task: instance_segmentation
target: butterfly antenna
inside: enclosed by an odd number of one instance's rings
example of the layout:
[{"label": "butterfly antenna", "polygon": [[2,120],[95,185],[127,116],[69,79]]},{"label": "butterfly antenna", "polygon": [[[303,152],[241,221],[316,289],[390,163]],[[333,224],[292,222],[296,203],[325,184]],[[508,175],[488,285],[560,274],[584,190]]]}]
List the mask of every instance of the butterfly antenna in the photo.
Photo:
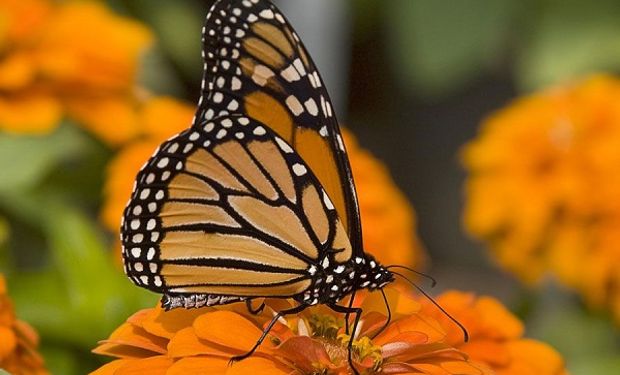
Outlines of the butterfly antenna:
[{"label": "butterfly antenna", "polygon": [[435,306],[462,330],[465,342],[469,342],[469,334],[466,328],[457,320],[450,314],[441,306],[428,294],[416,284],[401,274],[396,272],[391,272],[394,274],[402,278],[411,285],[415,288],[431,302]]},{"label": "butterfly antenna", "polygon": [[399,268],[407,270],[413,273],[423,277],[431,281],[431,288],[435,287],[437,283],[436,279],[429,275],[415,270],[411,268],[405,266],[399,265],[391,265],[386,267],[386,269],[395,268]]}]

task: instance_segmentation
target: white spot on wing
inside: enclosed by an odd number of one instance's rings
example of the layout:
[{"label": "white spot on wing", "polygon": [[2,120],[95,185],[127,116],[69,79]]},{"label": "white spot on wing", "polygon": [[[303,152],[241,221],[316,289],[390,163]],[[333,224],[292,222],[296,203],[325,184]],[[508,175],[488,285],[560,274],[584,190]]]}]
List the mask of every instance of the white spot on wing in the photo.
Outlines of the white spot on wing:
[{"label": "white spot on wing", "polygon": [[326,206],[329,210],[333,210],[334,209],[334,205],[333,204],[328,196],[324,190],[323,192],[323,200]]},{"label": "white spot on wing", "polygon": [[241,81],[237,77],[233,77],[231,81],[231,88],[233,91],[237,91],[241,89],[242,85]]},{"label": "white spot on wing", "polygon": [[302,176],[306,174],[307,173],[307,169],[304,165],[297,163],[295,164],[294,164],[292,168],[294,173],[298,176]]},{"label": "white spot on wing", "polygon": [[268,80],[269,79],[274,76],[274,72],[269,68],[263,65],[256,65],[252,76],[252,80],[257,84],[262,87],[263,86],[265,86]]},{"label": "white spot on wing", "polygon": [[300,80],[301,77],[298,72],[292,64],[282,71],[281,76],[289,82],[294,82]]},{"label": "white spot on wing", "polygon": [[293,153],[294,151],[284,140],[279,137],[277,137],[275,138],[276,142],[280,148],[280,149],[286,153]]},{"label": "white spot on wing", "polygon": [[163,158],[158,162],[157,166],[160,168],[164,168],[168,165],[169,161],[169,159],[167,158]]},{"label": "white spot on wing", "polygon": [[258,14],[263,18],[268,19],[273,19],[274,17],[274,12],[270,9],[266,9],[262,11]]},{"label": "white spot on wing", "polygon": [[314,116],[318,115],[319,111],[316,103],[314,99],[313,98],[309,98],[304,104],[307,110],[310,114]]},{"label": "white spot on wing", "polygon": [[265,135],[266,133],[266,129],[261,126],[259,126],[254,129],[253,134],[260,136]]},{"label": "white spot on wing", "polygon": [[288,107],[293,113],[296,116],[298,116],[305,111],[298,99],[294,95],[290,95],[285,101]]},{"label": "white spot on wing", "polygon": [[301,76],[305,76],[307,74],[304,66],[301,60],[298,57],[293,63],[295,67],[300,74]]},{"label": "white spot on wing", "polygon": [[341,135],[339,134],[338,133],[337,138],[339,149],[343,152],[345,152],[345,148],[343,140]]}]

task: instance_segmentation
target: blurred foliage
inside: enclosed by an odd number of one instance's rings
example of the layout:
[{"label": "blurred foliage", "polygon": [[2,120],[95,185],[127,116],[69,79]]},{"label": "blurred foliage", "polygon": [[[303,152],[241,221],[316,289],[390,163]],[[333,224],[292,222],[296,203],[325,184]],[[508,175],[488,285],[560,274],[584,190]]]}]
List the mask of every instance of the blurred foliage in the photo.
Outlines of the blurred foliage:
[{"label": "blurred foliage", "polygon": [[[423,98],[434,98],[452,94],[470,84],[485,74],[512,68],[516,85],[523,90],[530,90],[579,77],[591,72],[620,70],[620,25],[617,21],[620,16],[620,2],[613,0],[598,0],[587,2],[576,0],[532,0],[528,1],[506,0],[460,0],[448,2],[428,0],[395,0],[385,3],[385,23],[390,44],[389,52],[395,73],[405,79],[401,83]],[[367,2],[359,0],[360,6],[367,9]]]},{"label": "blurred foliage", "polygon": [[518,85],[525,89],[531,89],[569,80],[594,71],[620,71],[620,3],[615,0],[598,0],[590,2],[575,0],[560,1],[556,0],[546,0],[538,2],[530,2],[530,6],[524,9],[523,44],[519,51],[516,68],[516,77]]},{"label": "blurred foliage", "polygon": [[[42,136],[30,137],[0,133],[0,170],[2,170],[2,178],[0,182],[0,193],[18,192],[32,188],[44,178],[55,167],[63,161],[83,154],[86,144],[84,137],[74,128],[66,126],[49,136]],[[20,155],[17,159],[14,155]]]},{"label": "blurred foliage", "polygon": [[[11,233],[15,234],[6,246],[9,250],[3,254],[2,271],[7,273],[10,291],[20,317],[35,326],[43,338],[44,352],[53,353],[50,368],[57,374],[78,374],[93,366],[87,361],[80,366],[93,343],[104,338],[128,316],[140,308],[153,305],[158,297],[137,288],[132,288],[108,250],[110,243],[96,223],[96,217],[74,197],[89,195],[79,191],[97,189],[87,183],[78,185],[75,181],[89,181],[78,173],[80,168],[68,159],[88,158],[97,147],[95,142],[75,127],[63,126],[51,135],[44,137],[5,135],[0,136],[0,148],[3,177],[0,181],[0,208],[12,224]],[[85,163],[91,166],[101,165],[96,156]],[[67,183],[61,176],[78,172],[69,178],[73,183]],[[18,159],[7,155],[24,155]],[[101,173],[101,166],[96,173]]]},{"label": "blurred foliage", "polygon": [[200,60],[200,44],[201,34],[195,30],[201,30],[204,20],[204,14],[195,10],[200,9],[201,2],[193,0],[179,0],[172,2],[165,0],[135,0],[127,2],[135,13],[151,25],[158,36],[161,48],[184,75],[186,79],[194,80],[202,75],[202,66],[196,62]]},{"label": "blurred foliage", "polygon": [[393,0],[385,3],[388,30],[392,43],[390,50],[396,74],[403,79],[402,84],[411,85],[423,96],[438,96],[451,91],[468,83],[482,75],[483,71],[498,63],[497,59],[502,55],[505,39],[511,29],[513,12],[516,5],[513,0],[459,0],[453,1],[415,0]]}]

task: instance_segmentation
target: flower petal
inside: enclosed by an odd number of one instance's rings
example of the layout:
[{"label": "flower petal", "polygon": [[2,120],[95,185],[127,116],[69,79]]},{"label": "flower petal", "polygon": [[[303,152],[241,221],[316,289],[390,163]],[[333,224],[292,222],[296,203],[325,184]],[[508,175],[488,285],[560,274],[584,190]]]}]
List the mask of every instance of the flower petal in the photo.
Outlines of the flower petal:
[{"label": "flower petal", "polygon": [[315,340],[305,336],[297,336],[289,339],[284,342],[277,348],[275,353],[290,362],[305,373],[313,373],[318,369],[322,369],[326,368],[332,364],[329,356],[323,345]]},{"label": "flower petal", "polygon": [[[232,349],[239,352],[247,352],[253,347],[263,332],[252,323],[241,315],[228,311],[215,311],[204,314],[196,319],[193,324],[197,337],[201,338]],[[268,339],[257,349],[260,350],[268,343]]]},{"label": "flower petal", "polygon": [[417,375],[421,375],[428,374],[425,372],[421,372],[415,369],[409,364],[401,362],[391,362],[382,366],[381,374],[398,374]]},{"label": "flower petal", "polygon": [[487,340],[473,340],[460,346],[459,348],[466,353],[473,359],[496,366],[507,366],[511,359],[511,356],[508,348],[505,343],[498,342]]},{"label": "flower petal", "polygon": [[148,332],[154,335],[162,337],[171,338],[180,330],[187,327],[191,327],[195,319],[209,310],[201,309],[176,309],[169,311],[165,311],[161,308],[157,308],[143,320],[142,327]]},{"label": "flower petal", "polygon": [[134,83],[139,61],[139,57],[150,44],[153,38],[152,34],[146,26],[130,19],[116,15],[109,8],[98,2],[69,2],[59,6],[47,25],[40,41],[38,61],[41,69],[47,80],[73,91],[77,90],[89,92],[116,92],[129,90]]},{"label": "flower petal", "polygon": [[428,337],[427,342],[437,342],[442,340],[445,336],[444,331],[437,321],[425,315],[416,314],[400,320],[393,323],[372,342],[378,345],[383,345],[394,340],[400,334],[408,332],[416,332],[424,334]]},{"label": "flower petal", "polygon": [[287,368],[282,365],[268,359],[260,357],[251,357],[233,364],[226,373],[226,375],[249,375],[247,374],[256,375],[290,375],[293,369]]},{"label": "flower petal", "polygon": [[489,372],[490,370],[480,368],[476,366],[469,362],[463,361],[447,361],[441,363],[441,367],[451,374],[466,375],[481,375],[486,373],[488,374],[492,374],[495,372]]},{"label": "flower petal", "polygon": [[[97,98],[78,96],[67,101],[67,108],[70,115],[74,118],[79,121],[82,126],[110,145],[114,146],[118,146],[134,138],[138,133],[139,125],[136,105],[127,98],[123,97],[103,97]],[[110,124],[114,124],[114,130],[110,131]]]},{"label": "flower petal", "polygon": [[0,129],[8,132],[30,134],[46,134],[52,131],[56,128],[62,117],[62,107],[56,98],[40,93],[20,93],[20,96],[3,96],[0,100]]},{"label": "flower petal", "polygon": [[142,128],[142,132],[153,138],[164,140],[175,134],[184,130],[190,126],[195,110],[194,106],[179,101],[170,97],[155,97],[146,102],[140,112],[140,123]]},{"label": "flower petal", "polygon": [[225,374],[229,368],[229,360],[224,358],[208,357],[198,356],[200,357],[192,357],[184,358],[176,362],[170,367],[166,373],[166,375],[177,375],[200,374],[216,375]]},{"label": "flower petal", "polygon": [[17,339],[13,330],[6,327],[0,326],[0,361],[5,358],[11,353],[12,353],[15,348],[17,344]]},{"label": "flower petal", "polygon": [[96,370],[90,373],[89,375],[115,375],[117,370],[130,362],[137,360],[133,359],[130,360],[126,359],[119,359],[108,363]]},{"label": "flower petal", "polygon": [[129,361],[114,372],[114,375],[142,375],[146,374],[153,375],[165,375],[167,371],[172,365],[174,362],[172,359],[165,356],[157,356],[138,360]]},{"label": "flower petal", "polygon": [[387,343],[382,346],[382,352],[383,358],[387,358],[399,355],[404,353],[414,348],[419,345],[424,344],[428,341],[428,336],[422,333],[416,332],[407,332],[397,336],[391,341]]},{"label": "flower petal", "polygon": [[544,374],[552,375],[559,374],[563,374],[564,364],[563,360],[557,351],[544,343],[529,339],[523,339],[509,344],[508,347],[513,358],[513,369],[506,373],[512,375],[529,374],[533,375]]},{"label": "flower petal", "polygon": [[[128,323],[124,323],[112,333],[109,339],[100,342],[101,345],[93,350],[94,353],[123,357],[135,353],[131,348],[142,349],[138,352],[144,351],[151,352],[151,355],[158,353],[163,354],[166,352],[166,346],[169,340],[152,335],[141,328]],[[126,354],[122,347],[128,347],[129,351]]]},{"label": "flower petal", "polygon": [[168,355],[174,358],[186,357],[200,355],[216,355],[230,358],[232,354],[224,350],[226,348],[208,341],[199,339],[196,335],[193,327],[188,327],[178,332],[171,340],[168,345]]}]

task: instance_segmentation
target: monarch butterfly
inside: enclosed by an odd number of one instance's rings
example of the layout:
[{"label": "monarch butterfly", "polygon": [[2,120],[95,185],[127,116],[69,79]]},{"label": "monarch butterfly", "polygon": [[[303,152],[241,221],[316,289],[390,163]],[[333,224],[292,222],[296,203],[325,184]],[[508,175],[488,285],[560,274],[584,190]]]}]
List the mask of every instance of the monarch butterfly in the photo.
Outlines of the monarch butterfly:
[{"label": "monarch butterfly", "polygon": [[[298,313],[312,305],[325,304],[338,313],[355,314],[354,327],[359,323],[361,309],[336,303],[359,289],[380,290],[394,279],[394,273],[363,251],[360,217],[355,188],[345,148],[327,91],[315,66],[297,34],[278,9],[267,0],[217,0],[209,11],[202,32],[204,71],[201,98],[191,127],[163,143],[138,174],[132,195],[123,215],[121,234],[125,272],[135,284],[163,295],[162,306],[166,309],[200,307],[245,302],[250,312],[259,313],[265,305],[253,310],[251,301],[256,298],[293,298],[299,305],[277,313],[251,351],[235,360],[246,358],[257,348],[280,316]],[[349,364],[351,360],[352,336],[349,345]]]}]

